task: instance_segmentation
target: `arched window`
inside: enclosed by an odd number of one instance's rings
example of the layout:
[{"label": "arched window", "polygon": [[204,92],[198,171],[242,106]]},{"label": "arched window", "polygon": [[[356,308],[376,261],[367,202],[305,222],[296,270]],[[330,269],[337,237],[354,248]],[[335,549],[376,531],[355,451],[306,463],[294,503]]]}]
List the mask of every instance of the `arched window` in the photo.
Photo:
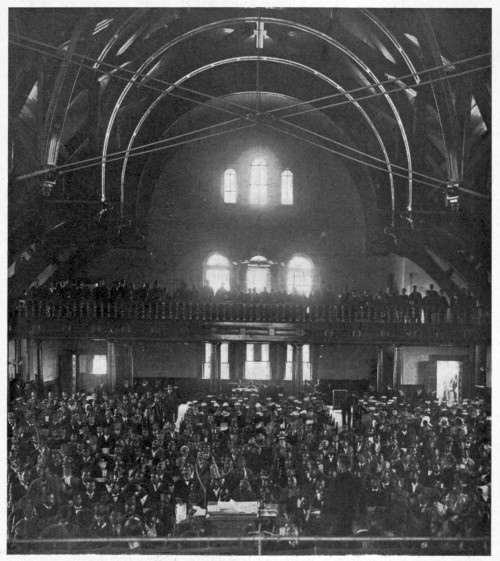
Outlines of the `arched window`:
[{"label": "arched window", "polygon": [[270,262],[264,257],[259,255],[252,258],[248,264],[247,273],[247,290],[252,292],[255,288],[255,292],[259,293],[266,290],[270,293],[271,285]]},{"label": "arched window", "polygon": [[228,169],[224,172],[223,181],[223,195],[224,203],[237,203],[237,194],[238,190],[237,181],[237,175],[235,169]]},{"label": "arched window", "polygon": [[313,284],[313,266],[312,262],[308,257],[302,256],[295,256],[289,261],[287,269],[287,289],[288,293],[294,293],[308,296],[311,293]]},{"label": "arched window", "polygon": [[282,172],[281,179],[281,204],[286,205],[293,205],[293,174],[288,168]]},{"label": "arched window", "polygon": [[268,165],[266,161],[262,159],[256,159],[251,163],[250,186],[250,203],[258,205],[266,205],[268,201]]},{"label": "arched window", "polygon": [[212,253],[207,259],[205,263],[204,280],[215,292],[222,287],[228,290],[230,289],[231,265],[228,259],[221,254],[217,253]]}]

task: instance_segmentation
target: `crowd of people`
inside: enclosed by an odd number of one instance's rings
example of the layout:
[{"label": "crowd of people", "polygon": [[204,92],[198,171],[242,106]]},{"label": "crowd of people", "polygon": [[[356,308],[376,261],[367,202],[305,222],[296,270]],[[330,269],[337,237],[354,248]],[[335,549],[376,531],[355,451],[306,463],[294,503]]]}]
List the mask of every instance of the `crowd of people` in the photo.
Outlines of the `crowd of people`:
[{"label": "crowd of people", "polygon": [[108,284],[102,280],[94,282],[73,279],[68,281],[52,282],[40,285],[35,284],[27,292],[21,300],[22,305],[32,302],[56,302],[60,304],[76,302],[87,304],[94,303],[99,306],[117,305],[122,306],[142,304],[150,311],[159,303],[184,302],[258,304],[295,304],[331,306],[343,307],[349,317],[358,317],[368,320],[372,319],[410,323],[442,323],[448,321],[466,324],[477,321],[479,311],[475,297],[465,289],[457,290],[449,298],[442,289],[438,292],[432,283],[423,295],[415,285],[408,294],[406,287],[399,290],[394,287],[373,291],[369,289],[357,290],[345,288],[338,295],[330,285],[319,288],[308,295],[283,290],[278,292],[265,289],[259,292],[254,289],[246,291],[230,289],[221,287],[214,291],[208,283],[199,288],[194,285],[190,288],[184,281],[174,290],[170,292],[157,281],[150,283],[145,282],[138,286],[133,282],[122,279]]},{"label": "crowd of people", "polygon": [[[486,536],[490,534],[491,434],[491,405],[482,399],[444,402],[427,395],[422,389],[410,395],[388,389],[382,396],[371,386],[365,393],[349,393],[342,404],[343,420],[337,420],[324,394],[308,386],[297,396],[285,396],[278,387],[236,388],[226,395],[195,395],[182,406],[175,387],[170,383],[139,381],[133,387],[128,384],[112,393],[101,390],[93,394],[57,395],[41,387],[16,388],[10,397],[8,415],[8,534],[10,538],[66,537],[166,537],[190,531],[197,535],[214,535],[217,529],[204,514],[208,505],[228,501],[255,501],[262,507],[276,505],[277,517],[259,518],[260,529],[274,534],[293,529],[293,535]],[[184,507],[186,516],[179,520],[179,507]]]}]

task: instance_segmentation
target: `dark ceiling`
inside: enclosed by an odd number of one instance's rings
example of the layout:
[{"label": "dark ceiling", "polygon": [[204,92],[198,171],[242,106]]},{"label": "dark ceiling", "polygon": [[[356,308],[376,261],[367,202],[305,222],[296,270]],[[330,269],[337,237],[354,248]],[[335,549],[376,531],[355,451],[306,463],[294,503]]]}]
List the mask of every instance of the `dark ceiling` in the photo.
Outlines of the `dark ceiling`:
[{"label": "dark ceiling", "polygon": [[[284,8],[280,9],[178,8],[119,9],[17,8],[9,11],[9,258],[11,286],[23,291],[52,259],[60,260],[57,268],[62,271],[60,254],[72,246],[82,260],[93,253],[78,251],[79,227],[87,230],[95,223],[111,238],[101,218],[140,225],[137,203],[145,176],[152,184],[162,171],[154,152],[137,147],[161,148],[164,163],[181,143],[242,127],[270,127],[331,152],[333,157],[344,158],[359,182],[365,180],[377,202],[375,219],[381,236],[373,241],[373,251],[393,251],[417,260],[450,291],[457,276],[485,300],[489,294],[491,186],[491,10],[481,9],[362,9]],[[30,272],[19,256],[32,244],[47,255]],[[452,212],[449,201],[457,193],[459,208]]]}]

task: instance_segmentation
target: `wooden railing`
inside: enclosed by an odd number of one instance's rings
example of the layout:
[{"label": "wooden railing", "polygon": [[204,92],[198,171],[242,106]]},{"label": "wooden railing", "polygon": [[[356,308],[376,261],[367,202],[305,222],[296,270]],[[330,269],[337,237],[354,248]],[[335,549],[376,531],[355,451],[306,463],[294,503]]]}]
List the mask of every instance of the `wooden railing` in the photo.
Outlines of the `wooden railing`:
[{"label": "wooden railing", "polygon": [[13,311],[13,317],[36,319],[75,319],[98,320],[102,319],[124,321],[135,320],[223,322],[310,323],[328,324],[339,323],[435,324],[439,325],[454,324],[468,326],[488,324],[488,318],[480,308],[448,310],[425,308],[418,306],[397,307],[393,306],[380,306],[369,304],[357,306],[310,303],[263,303],[178,300],[126,301],[107,302],[80,299],[56,300],[20,300]]}]

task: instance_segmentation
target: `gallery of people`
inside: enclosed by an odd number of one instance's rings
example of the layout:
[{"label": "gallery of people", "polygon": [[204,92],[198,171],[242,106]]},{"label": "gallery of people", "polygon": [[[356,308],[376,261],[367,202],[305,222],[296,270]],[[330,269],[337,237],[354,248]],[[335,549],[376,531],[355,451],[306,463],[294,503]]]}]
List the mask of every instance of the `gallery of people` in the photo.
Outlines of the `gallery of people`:
[{"label": "gallery of people", "polygon": [[280,7],[272,7],[15,7],[8,12],[8,306],[6,402],[6,551],[11,554],[272,555],[491,555],[491,9]]}]

